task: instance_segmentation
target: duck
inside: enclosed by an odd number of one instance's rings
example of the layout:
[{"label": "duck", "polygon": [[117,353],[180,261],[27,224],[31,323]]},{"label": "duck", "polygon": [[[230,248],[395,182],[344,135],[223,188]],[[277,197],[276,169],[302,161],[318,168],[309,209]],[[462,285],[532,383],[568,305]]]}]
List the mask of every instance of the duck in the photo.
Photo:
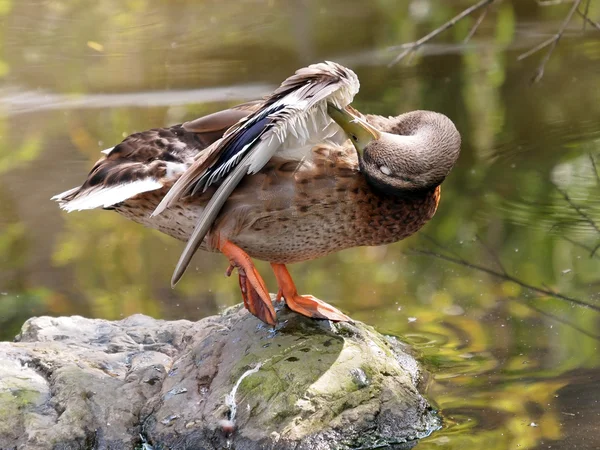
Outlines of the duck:
[{"label": "duck", "polygon": [[289,264],[309,261],[347,248],[390,244],[411,236],[433,217],[440,201],[441,186],[460,155],[461,137],[453,122],[441,113],[419,110],[388,117],[361,113],[350,105],[359,89],[358,77],[353,71],[337,63],[327,61],[299,69],[268,96],[180,124],[134,133],[112,148],[103,151],[104,155],[92,168],[83,184],[52,197],[67,212],[99,208],[114,211],[129,219],[187,243],[171,278],[173,286],[179,281],[197,250],[222,253],[228,260],[227,276],[237,269],[242,301],[249,312],[268,325],[276,326],[277,320],[270,293],[251,259],[269,261],[278,285],[276,301],[284,300],[288,308],[307,317],[335,321],[352,321],[338,309],[311,295],[300,295],[287,268]]}]

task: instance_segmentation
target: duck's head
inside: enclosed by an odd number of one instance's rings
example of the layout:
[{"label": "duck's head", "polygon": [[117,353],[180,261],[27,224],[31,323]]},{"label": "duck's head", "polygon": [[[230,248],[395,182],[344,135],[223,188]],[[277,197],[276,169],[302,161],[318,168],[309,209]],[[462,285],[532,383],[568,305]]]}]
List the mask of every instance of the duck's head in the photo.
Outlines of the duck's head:
[{"label": "duck's head", "polygon": [[451,120],[443,114],[427,111],[414,111],[391,118],[376,117],[377,128],[349,106],[341,110],[329,103],[327,112],[347,134],[358,152],[361,171],[375,188],[390,194],[401,195],[406,193],[433,189],[442,183],[454,165],[459,155],[461,140],[460,135]]}]

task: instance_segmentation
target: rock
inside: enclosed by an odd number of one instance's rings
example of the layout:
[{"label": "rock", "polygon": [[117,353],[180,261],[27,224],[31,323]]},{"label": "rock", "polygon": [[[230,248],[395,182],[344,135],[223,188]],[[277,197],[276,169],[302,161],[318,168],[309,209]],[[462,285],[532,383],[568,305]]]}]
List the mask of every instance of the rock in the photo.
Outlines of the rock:
[{"label": "rock", "polygon": [[363,324],[336,324],[308,319],[283,309],[279,313],[280,325],[273,331],[237,305],[219,316],[209,317],[198,322],[157,320],[139,314],[115,322],[78,317],[41,317],[28,320],[14,343],[0,342],[0,448],[55,449],[222,449],[338,449],[387,445],[391,448],[409,448],[439,426],[439,420],[417,389],[421,376],[418,364],[396,340],[386,338]]}]

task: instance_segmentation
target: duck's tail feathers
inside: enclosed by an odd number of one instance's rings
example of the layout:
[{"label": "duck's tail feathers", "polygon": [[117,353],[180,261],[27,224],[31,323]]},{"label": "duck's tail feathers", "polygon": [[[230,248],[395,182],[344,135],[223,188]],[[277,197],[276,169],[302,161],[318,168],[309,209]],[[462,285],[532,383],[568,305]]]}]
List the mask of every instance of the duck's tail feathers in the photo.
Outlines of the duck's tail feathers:
[{"label": "duck's tail feathers", "polygon": [[139,180],[111,186],[100,186],[83,188],[77,187],[66,191],[51,198],[53,200],[57,201],[62,209],[68,212],[99,208],[105,208],[110,207],[142,193],[162,188],[163,184],[158,180],[151,178],[145,178]]}]

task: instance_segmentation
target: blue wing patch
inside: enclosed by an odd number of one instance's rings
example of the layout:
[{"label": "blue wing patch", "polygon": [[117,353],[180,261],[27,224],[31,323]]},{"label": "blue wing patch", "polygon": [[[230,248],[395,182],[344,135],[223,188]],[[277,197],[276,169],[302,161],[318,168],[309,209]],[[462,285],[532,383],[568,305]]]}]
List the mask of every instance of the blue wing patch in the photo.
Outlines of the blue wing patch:
[{"label": "blue wing patch", "polygon": [[191,194],[193,195],[206,188],[225,177],[243,158],[254,146],[265,132],[268,131],[273,121],[271,115],[283,109],[286,105],[279,105],[275,107],[263,111],[255,117],[250,119],[238,130],[234,132],[235,134],[223,149],[217,161],[202,175],[193,188]]}]

